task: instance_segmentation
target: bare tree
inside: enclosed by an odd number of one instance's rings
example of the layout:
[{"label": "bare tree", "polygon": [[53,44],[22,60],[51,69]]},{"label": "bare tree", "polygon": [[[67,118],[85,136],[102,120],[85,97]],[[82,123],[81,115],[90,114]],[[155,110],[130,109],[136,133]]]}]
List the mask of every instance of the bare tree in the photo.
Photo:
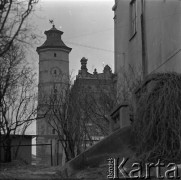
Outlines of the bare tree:
[{"label": "bare tree", "polygon": [[10,135],[15,134],[24,134],[31,121],[35,119],[36,108],[35,99],[36,97],[34,89],[35,75],[32,71],[27,65],[27,63],[25,60],[25,54],[23,50],[25,44],[31,45],[33,40],[37,38],[35,31],[32,31],[33,27],[32,23],[29,23],[28,17],[31,15],[34,10],[35,6],[38,2],[38,0],[26,0],[28,1],[20,0],[1,0],[0,3],[0,65],[1,63],[0,72],[0,143],[4,146],[6,155],[5,160],[7,161],[11,161],[11,139]]},{"label": "bare tree", "polygon": [[[50,96],[46,96],[49,97],[48,104],[48,110],[47,116],[48,122],[51,127],[56,130],[57,134],[65,152],[67,160],[69,160],[76,156],[81,150],[82,146],[86,146],[86,140],[93,144],[94,138],[104,137],[109,134],[110,115],[113,109],[122,101],[124,97],[128,97],[129,92],[124,95],[126,87],[122,87],[121,91],[117,91],[117,87],[115,83],[115,76],[113,75],[112,79],[96,79],[96,83],[91,86],[86,84],[81,80],[72,86],[69,79],[66,84],[65,84],[60,87],[56,87],[56,82]],[[124,76],[128,78],[126,79],[128,86],[130,89],[134,83],[128,79],[129,75],[125,73]],[[123,86],[123,82],[121,85]]]},{"label": "bare tree", "polygon": [[0,3],[0,57],[7,52],[12,45],[16,42],[27,42],[25,43],[30,42],[37,37],[36,36],[31,30],[30,32],[30,30],[32,26],[27,21],[28,16],[29,16],[34,9],[35,6],[38,2],[38,0],[26,0],[28,1],[20,0],[1,0]]},{"label": "bare tree", "polygon": [[58,86],[57,86],[56,82],[54,85],[50,94],[49,95],[45,95],[42,97],[48,97],[48,100],[46,100],[45,99],[47,108],[44,112],[46,112],[46,119],[48,123],[56,132],[63,148],[66,157],[66,161],[68,161],[73,158],[80,153],[85,139],[86,134],[86,130],[85,121],[83,121],[82,113],[80,107],[79,100],[77,97],[77,93],[74,92],[76,91],[72,91],[72,87],[71,85],[70,78],[65,78],[64,79],[65,75],[60,75],[63,77],[60,77],[59,81],[62,80],[62,84]]},{"label": "bare tree", "polygon": [[28,67],[25,60],[25,56],[23,51],[20,46],[15,45],[10,47],[9,51],[1,57],[0,62],[1,60],[0,75],[0,105],[1,109],[0,126],[0,133],[4,135],[1,138],[1,142],[5,149],[5,160],[9,162],[11,159],[11,134],[24,134],[27,128],[30,124],[35,118],[36,110],[36,106],[35,102],[36,96],[34,88],[35,88],[35,75],[32,71],[30,67]]},{"label": "bare tree", "polygon": [[[89,95],[89,108],[90,109],[86,110],[87,116],[94,127],[98,130],[99,134],[104,136],[108,135],[109,131],[110,115],[113,110],[119,105],[122,103],[126,103],[129,105],[130,111],[130,118],[133,118],[134,113],[133,110],[134,93],[136,89],[141,84],[142,80],[142,75],[141,71],[137,72],[130,64],[127,69],[121,68],[119,73],[118,75],[114,75],[113,74],[112,79],[106,80],[97,80],[97,84],[96,88],[91,89],[88,93]],[[82,106],[85,107],[87,106]]]},{"label": "bare tree", "polygon": [[142,83],[143,79],[143,75],[141,67],[138,64],[137,69],[129,64],[128,64],[127,68],[123,67],[121,67],[119,72],[117,75],[116,85],[118,101],[118,104],[125,103],[127,103],[129,107],[129,111],[130,121],[132,122],[134,119],[136,109],[135,105],[136,107],[135,101],[136,103],[135,94],[136,91]]},{"label": "bare tree", "polygon": [[113,79],[105,80],[97,79],[97,82],[95,86],[90,89],[87,89],[87,91],[85,91],[84,99],[82,99],[83,104],[82,107],[90,124],[92,124],[92,128],[90,129],[94,129],[92,136],[98,136],[103,137],[109,134],[110,112],[117,106],[118,101],[117,101],[115,85]]},{"label": "bare tree", "polygon": [[121,67],[119,73],[117,75],[117,96],[121,104],[123,102],[128,102],[128,103],[132,101],[133,96],[134,92],[139,86],[142,82],[142,72],[141,68],[138,67],[138,69],[135,68],[130,65],[129,64],[127,68],[123,67]]}]

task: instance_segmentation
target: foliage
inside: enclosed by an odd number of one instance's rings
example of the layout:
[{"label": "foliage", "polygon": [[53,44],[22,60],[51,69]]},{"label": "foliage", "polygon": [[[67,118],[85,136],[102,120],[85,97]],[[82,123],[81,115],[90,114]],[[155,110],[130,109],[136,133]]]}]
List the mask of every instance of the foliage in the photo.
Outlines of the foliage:
[{"label": "foliage", "polygon": [[[135,119],[133,125],[133,130],[136,135],[137,144],[136,151],[139,158],[144,162],[156,162],[160,159],[165,162],[180,161],[181,153],[181,101],[180,103],[181,95],[181,75],[176,73],[157,73],[159,74],[150,75],[147,82],[151,82],[148,84],[144,84],[139,90],[139,95],[137,100],[136,109]],[[151,85],[148,87],[150,83]]]}]

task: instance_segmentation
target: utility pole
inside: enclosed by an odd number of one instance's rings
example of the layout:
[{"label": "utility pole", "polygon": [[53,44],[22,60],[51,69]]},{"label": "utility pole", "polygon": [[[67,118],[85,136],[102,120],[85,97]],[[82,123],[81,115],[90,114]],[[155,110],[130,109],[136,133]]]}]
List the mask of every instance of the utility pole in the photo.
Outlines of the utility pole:
[{"label": "utility pole", "polygon": [[145,21],[145,0],[141,0],[141,29],[142,45],[142,65],[143,77],[143,81],[148,74],[148,68],[147,55],[146,36]]}]

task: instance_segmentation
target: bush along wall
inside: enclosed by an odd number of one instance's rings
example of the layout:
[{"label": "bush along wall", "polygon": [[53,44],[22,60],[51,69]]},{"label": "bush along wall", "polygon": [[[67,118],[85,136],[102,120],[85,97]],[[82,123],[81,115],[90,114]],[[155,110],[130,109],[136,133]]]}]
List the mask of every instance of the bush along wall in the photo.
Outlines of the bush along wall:
[{"label": "bush along wall", "polygon": [[162,161],[166,163],[174,162],[175,163],[181,163],[181,74],[173,73],[159,73],[157,74],[153,74],[148,77],[149,80],[141,86],[137,92],[138,96],[136,102],[136,109],[134,119],[132,126],[132,130],[135,134],[137,144],[136,149],[136,153],[139,159],[143,162],[157,162],[159,158]]}]

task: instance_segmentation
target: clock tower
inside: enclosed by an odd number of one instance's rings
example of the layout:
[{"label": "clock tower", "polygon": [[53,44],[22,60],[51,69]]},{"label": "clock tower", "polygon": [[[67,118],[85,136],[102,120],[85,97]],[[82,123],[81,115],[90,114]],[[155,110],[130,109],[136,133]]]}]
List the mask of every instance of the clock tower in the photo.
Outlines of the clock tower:
[{"label": "clock tower", "polygon": [[[45,32],[46,37],[46,41],[39,47],[37,47],[37,51],[39,56],[39,73],[38,96],[38,104],[39,108],[37,115],[36,129],[37,137],[37,159],[39,159],[39,164],[45,164],[54,165],[61,164],[63,156],[63,151],[59,142],[56,134],[54,130],[48,123],[46,117],[40,118],[44,116],[49,98],[53,89],[57,91],[61,86],[66,81],[69,76],[69,55],[71,48],[65,45],[61,37],[63,32],[55,28],[54,24],[51,29]],[[61,158],[58,161],[57,158]]]}]

